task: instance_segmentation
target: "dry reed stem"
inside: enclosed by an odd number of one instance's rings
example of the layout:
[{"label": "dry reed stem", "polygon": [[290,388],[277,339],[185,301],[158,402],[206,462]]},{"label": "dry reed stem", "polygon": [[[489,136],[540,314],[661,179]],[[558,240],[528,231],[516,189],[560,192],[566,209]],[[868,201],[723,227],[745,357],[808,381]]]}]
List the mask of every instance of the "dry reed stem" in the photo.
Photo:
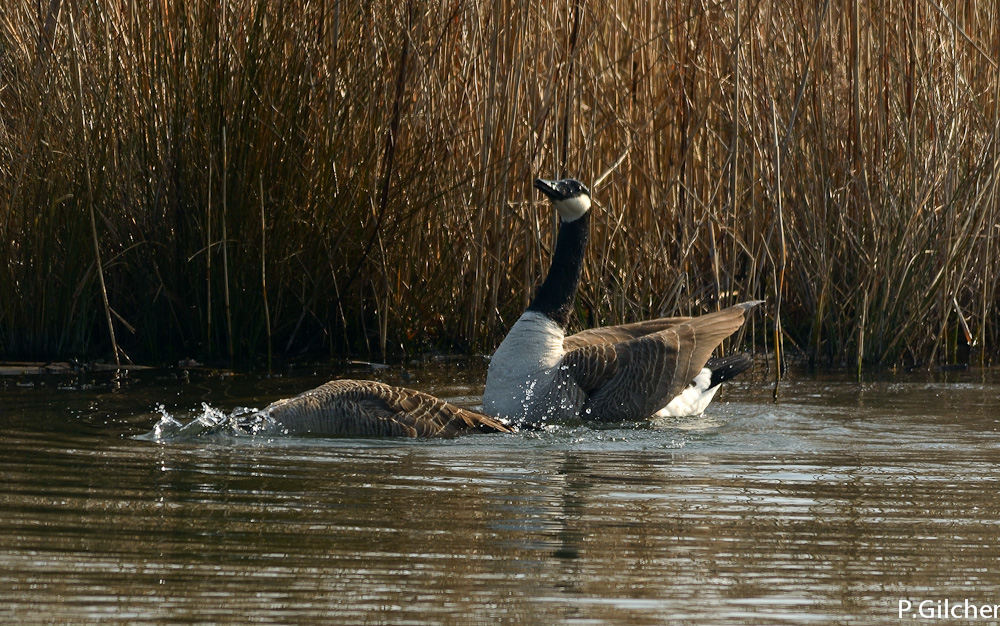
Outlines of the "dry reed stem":
[{"label": "dry reed stem", "polygon": [[[267,3],[115,5],[103,9],[17,0],[0,17],[0,108],[0,229],[0,353],[10,356],[116,352],[103,325],[116,314],[137,330],[118,347],[150,359],[213,353],[248,359],[275,341],[285,354],[376,350],[396,352],[436,348],[489,352],[519,313],[548,264],[557,221],[530,185],[533,177],[568,174],[597,184],[593,234],[575,324],[588,325],[714,310],[740,300],[766,295],[781,332],[749,334],[802,351],[813,363],[911,364],[955,360],[959,305],[984,363],[998,354],[997,194],[1000,76],[991,42],[1000,41],[997,6],[889,0],[881,5],[799,0],[701,4],[492,2]],[[73,56],[70,9],[79,39],[79,86],[62,65]],[[72,261],[97,251],[110,261],[100,268]],[[79,106],[88,113],[85,133],[61,131],[78,127]],[[269,214],[256,232],[265,193]]]},{"label": "dry reed stem", "polygon": [[94,196],[87,136],[87,122],[84,106],[83,87],[76,30],[73,20],[72,13],[69,14],[73,68],[73,72],[78,96],[79,130],[84,162],[83,167],[86,186],[86,202],[90,223],[97,278],[115,364],[120,365],[119,349],[116,339],[111,307],[109,301],[102,260],[95,214]]}]

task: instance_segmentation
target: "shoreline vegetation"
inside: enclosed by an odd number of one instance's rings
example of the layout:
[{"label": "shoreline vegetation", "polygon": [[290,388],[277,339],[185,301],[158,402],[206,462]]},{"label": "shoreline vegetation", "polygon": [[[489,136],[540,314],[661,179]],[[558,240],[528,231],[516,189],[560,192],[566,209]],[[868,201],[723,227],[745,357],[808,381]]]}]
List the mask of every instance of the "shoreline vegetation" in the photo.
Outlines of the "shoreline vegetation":
[{"label": "shoreline vegetation", "polygon": [[532,190],[533,178],[572,176],[590,184],[597,205],[574,327],[612,324],[664,315],[700,314],[753,298],[767,301],[738,345],[824,365],[936,366],[951,363],[990,364],[1000,351],[998,166],[1000,22],[997,6],[988,3],[753,1],[698,3],[470,1],[343,2],[114,3],[98,5],[13,0],[0,18],[0,359],[108,358],[125,362],[175,361],[186,357],[243,361],[321,354],[399,355],[430,350],[490,353],[522,310],[548,265],[557,223],[545,200]]}]

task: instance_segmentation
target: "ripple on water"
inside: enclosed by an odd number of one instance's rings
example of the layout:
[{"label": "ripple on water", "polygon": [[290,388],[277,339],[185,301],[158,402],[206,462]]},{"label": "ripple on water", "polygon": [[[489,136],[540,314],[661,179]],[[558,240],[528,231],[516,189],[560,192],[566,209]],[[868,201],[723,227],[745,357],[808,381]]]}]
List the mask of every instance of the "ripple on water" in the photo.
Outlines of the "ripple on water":
[{"label": "ripple on water", "polygon": [[566,425],[514,436],[493,435],[444,441],[338,440],[230,435],[206,427],[197,437],[163,443],[127,437],[169,417],[184,427],[206,415],[232,417],[214,406],[264,406],[263,398],[208,399],[200,410],[169,409],[119,418],[95,415],[90,408],[20,414],[0,425],[0,622],[23,624],[75,623],[448,624],[482,623],[609,624],[897,624],[899,599],[992,601],[1000,595],[1000,501],[995,496],[1000,478],[992,385],[867,385],[823,381],[789,384],[780,403],[755,400],[756,389],[735,387],[705,417],[626,426]]}]

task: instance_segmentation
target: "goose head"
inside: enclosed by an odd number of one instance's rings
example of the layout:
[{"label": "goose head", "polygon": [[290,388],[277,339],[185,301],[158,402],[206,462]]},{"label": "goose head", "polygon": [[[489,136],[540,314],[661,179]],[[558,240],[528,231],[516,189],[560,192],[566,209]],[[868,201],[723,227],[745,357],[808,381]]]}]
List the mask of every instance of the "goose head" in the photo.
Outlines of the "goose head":
[{"label": "goose head", "polygon": [[547,180],[538,178],[534,182],[534,187],[547,196],[564,222],[572,222],[587,214],[591,206],[590,192],[586,185],[577,180],[570,178],[558,180]]}]

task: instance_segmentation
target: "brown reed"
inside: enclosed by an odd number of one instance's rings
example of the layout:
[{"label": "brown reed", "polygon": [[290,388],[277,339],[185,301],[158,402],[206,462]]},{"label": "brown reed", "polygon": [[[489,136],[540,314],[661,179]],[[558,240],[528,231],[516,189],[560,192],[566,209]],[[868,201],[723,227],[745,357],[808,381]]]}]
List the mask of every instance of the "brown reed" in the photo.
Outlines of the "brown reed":
[{"label": "brown reed", "polygon": [[766,297],[778,344],[817,363],[933,364],[966,359],[964,323],[975,341],[974,360],[990,360],[998,353],[997,166],[1000,16],[991,3],[732,0],[720,3],[448,1],[225,3],[37,3],[15,0],[0,15],[0,313],[0,357],[116,354],[163,360],[188,355],[252,358],[274,346],[286,356],[321,351],[407,353],[430,348],[490,352],[519,313],[547,266],[557,222],[530,185],[535,176],[607,177],[594,191],[598,206],[577,317],[580,326],[712,310],[743,299]]}]

